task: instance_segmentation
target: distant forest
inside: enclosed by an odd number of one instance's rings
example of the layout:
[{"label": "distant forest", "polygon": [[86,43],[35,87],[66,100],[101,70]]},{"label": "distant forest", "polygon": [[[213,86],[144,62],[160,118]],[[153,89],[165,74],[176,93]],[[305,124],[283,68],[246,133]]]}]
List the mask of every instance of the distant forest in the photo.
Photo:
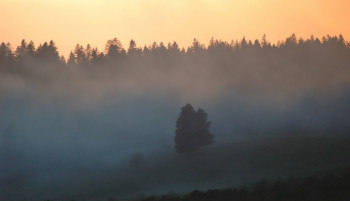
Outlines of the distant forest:
[{"label": "distant forest", "polygon": [[349,91],[350,69],[350,43],[344,40],[343,36],[325,36],[320,39],[312,36],[306,39],[299,38],[294,34],[277,44],[271,44],[264,35],[261,40],[247,40],[243,38],[239,41],[226,42],[212,38],[207,46],[195,39],[190,47],[186,49],[182,48],[175,42],[166,44],[153,42],[150,46],[138,47],[135,41],[131,40],[128,48],[125,48],[117,38],[108,40],[103,51],[99,50],[88,45],[84,47],[78,43],[67,59],[60,55],[54,42],[46,42],[36,47],[34,43],[23,40],[17,48],[11,48],[10,44],[0,43],[0,72],[2,88],[6,90],[10,87],[18,87],[19,80],[25,86],[31,86],[40,90],[45,89],[50,92],[65,94],[72,92],[73,95],[86,89],[86,94],[92,94],[93,89],[98,94],[118,91],[143,93],[148,90],[155,92],[170,92],[183,95],[194,94],[201,99],[205,99],[226,93],[247,94],[255,96],[271,94],[274,100],[280,98],[288,100],[299,95],[308,94],[312,91],[318,93]]},{"label": "distant forest", "polygon": [[343,35],[335,36],[328,35],[320,39],[312,36],[308,39],[298,38],[293,33],[291,36],[276,44],[269,43],[264,35],[260,41],[257,38],[255,41],[247,40],[243,37],[239,42],[238,40],[229,42],[218,40],[212,38],[207,46],[194,39],[192,45],[186,49],[180,47],[176,42],[165,44],[162,42],[158,44],[155,42],[151,45],[142,47],[138,47],[135,41],[131,40],[128,48],[124,48],[120,41],[116,38],[107,41],[104,51],[101,51],[88,45],[85,47],[79,44],[70,53],[69,57],[60,56],[54,41],[46,42],[36,47],[33,41],[28,42],[23,39],[20,45],[14,49],[11,44],[2,42],[0,46],[0,65],[1,71],[22,71],[15,68],[27,65],[26,61],[35,62],[43,62],[63,66],[123,66],[129,64],[134,60],[145,62],[161,62],[167,60],[173,62],[179,62],[187,59],[212,58],[219,59],[218,63],[224,63],[229,64],[236,63],[244,59],[251,59],[275,57],[276,58],[286,58],[304,63],[316,60],[322,61],[326,58],[332,59],[332,57],[348,57],[350,53],[350,43],[344,40]]}]

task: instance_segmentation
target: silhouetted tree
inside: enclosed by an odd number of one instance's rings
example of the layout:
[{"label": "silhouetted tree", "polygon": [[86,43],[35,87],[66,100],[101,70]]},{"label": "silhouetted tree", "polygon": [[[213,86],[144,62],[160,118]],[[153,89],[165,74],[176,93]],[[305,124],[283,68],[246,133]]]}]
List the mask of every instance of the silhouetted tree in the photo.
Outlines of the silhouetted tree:
[{"label": "silhouetted tree", "polygon": [[27,44],[25,40],[24,39],[21,41],[21,45],[17,47],[16,52],[16,57],[19,62],[23,62],[28,55],[27,55],[28,53],[27,48]]},{"label": "silhouetted tree", "polygon": [[100,63],[101,59],[103,56],[103,52],[102,54],[101,52],[102,56],[101,58],[99,55],[99,52],[97,48],[93,48],[91,54],[91,58],[90,63],[92,64],[96,64]]},{"label": "silhouetted tree", "polygon": [[136,42],[133,40],[131,40],[129,44],[128,53],[128,55],[132,56],[136,56],[134,55],[138,54],[138,48],[136,46]]},{"label": "silhouetted tree", "polygon": [[30,41],[28,45],[27,44],[27,49],[30,56],[35,56],[36,52],[35,51],[35,46],[33,41]]},{"label": "silhouetted tree", "polygon": [[240,43],[241,50],[242,49],[246,49],[248,47],[248,43],[245,38],[246,37],[243,37]]},{"label": "silhouetted tree", "polygon": [[75,60],[75,56],[73,52],[70,52],[70,53],[67,63],[68,65],[72,65],[76,64]]},{"label": "silhouetted tree", "polygon": [[9,61],[13,60],[14,57],[13,52],[12,52],[10,43],[5,44],[3,41],[0,46],[0,61]]},{"label": "silhouetted tree", "polygon": [[291,36],[286,39],[285,45],[288,47],[293,47],[297,46],[297,39],[295,34],[293,33]]},{"label": "silhouetted tree", "polygon": [[166,47],[165,47],[163,42],[160,42],[159,47],[161,51],[166,51]]},{"label": "silhouetted tree", "polygon": [[59,63],[62,65],[66,65],[66,60],[64,56],[62,55],[59,60]]},{"label": "silhouetted tree", "polygon": [[178,45],[174,40],[173,44],[169,43],[168,46],[168,50],[171,54],[176,55],[180,53],[180,50]]},{"label": "silhouetted tree", "polygon": [[108,40],[106,44],[105,49],[106,54],[109,59],[115,59],[119,57],[122,53],[123,49],[123,47],[120,41],[116,38],[113,39],[109,40]]},{"label": "silhouetted tree", "polygon": [[86,48],[85,49],[85,54],[88,62],[89,61],[90,61],[92,57],[92,50],[93,50],[90,44],[87,44]]},{"label": "silhouetted tree", "polygon": [[176,145],[175,147],[177,152],[179,153],[195,151],[196,150],[203,146],[209,145],[213,143],[213,135],[209,132],[209,128],[212,122],[207,121],[207,115],[204,110],[199,108],[196,112],[190,104],[186,104],[182,109],[178,119],[176,123],[176,131],[175,141]]},{"label": "silhouetted tree", "polygon": [[150,52],[150,48],[145,45],[143,49],[143,54],[144,56],[148,56],[149,55],[151,51]]},{"label": "silhouetted tree", "polygon": [[206,48],[205,49],[205,45],[201,44],[195,37],[192,43],[192,46],[188,48],[187,53],[194,54],[200,54],[204,52]]},{"label": "silhouetted tree", "polygon": [[74,51],[75,58],[75,62],[76,64],[85,65],[87,64],[88,60],[85,53],[85,50],[82,45],[77,44]]},{"label": "silhouetted tree", "polygon": [[265,33],[262,38],[261,43],[262,47],[265,48],[270,46],[270,44],[267,40],[266,35]]},{"label": "silhouetted tree", "polygon": [[38,47],[37,52],[38,58],[42,59],[43,60],[50,61],[56,63],[58,63],[60,58],[58,53],[57,48],[54,42],[51,40],[49,43],[49,44],[46,42]]}]

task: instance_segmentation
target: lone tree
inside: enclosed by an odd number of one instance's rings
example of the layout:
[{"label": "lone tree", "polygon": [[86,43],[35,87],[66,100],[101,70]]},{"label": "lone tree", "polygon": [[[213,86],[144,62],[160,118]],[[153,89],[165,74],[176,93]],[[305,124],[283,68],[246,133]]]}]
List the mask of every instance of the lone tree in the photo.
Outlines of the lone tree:
[{"label": "lone tree", "polygon": [[213,135],[209,132],[209,128],[212,122],[207,121],[207,115],[205,111],[200,108],[196,111],[193,108],[191,104],[187,104],[181,108],[181,112],[178,119],[176,123],[176,129],[175,133],[176,133],[175,139],[176,147],[176,152],[180,153],[189,152],[197,150],[201,147],[214,143],[213,139]]}]

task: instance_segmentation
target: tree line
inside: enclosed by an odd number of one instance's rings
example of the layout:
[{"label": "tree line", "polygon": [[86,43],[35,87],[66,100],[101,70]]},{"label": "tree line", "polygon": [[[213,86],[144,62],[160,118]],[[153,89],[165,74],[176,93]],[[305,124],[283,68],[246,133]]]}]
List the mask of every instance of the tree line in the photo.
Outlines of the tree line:
[{"label": "tree line", "polygon": [[297,200],[310,201],[330,201],[328,200],[337,201],[348,200],[350,197],[350,174],[349,169],[341,172],[331,172],[325,175],[319,176],[311,176],[301,179],[292,178],[283,180],[271,181],[262,180],[249,187],[245,187],[230,189],[217,190],[212,189],[204,191],[195,190],[187,194],[181,196],[173,193],[171,194],[160,196],[150,196],[140,200],[145,201],[220,201],[266,201],[270,200],[287,201]]},{"label": "tree line", "polygon": [[320,39],[316,37],[312,36],[306,39],[298,38],[293,33],[291,36],[275,44],[271,44],[264,35],[261,40],[247,40],[243,37],[239,42],[238,40],[229,42],[219,40],[212,38],[207,46],[194,39],[192,45],[186,49],[180,47],[176,42],[165,44],[161,42],[139,48],[134,40],[130,41],[128,48],[124,48],[121,42],[116,38],[108,40],[103,51],[97,49],[88,44],[85,48],[83,45],[77,44],[74,49],[67,58],[60,56],[58,49],[54,41],[46,42],[36,47],[33,41],[28,42],[23,39],[20,45],[13,49],[10,43],[2,42],[0,46],[0,66],[3,68],[10,66],[24,65],[25,61],[31,61],[35,60],[49,62],[53,64],[68,65],[79,65],[83,66],[101,64],[113,64],[130,59],[153,57],[152,59],[168,58],[172,57],[178,59],[186,57],[195,58],[199,56],[230,57],[238,54],[244,57],[255,53],[279,51],[305,51],[309,50],[316,51],[326,51],[332,49],[336,49],[341,53],[349,54],[350,43],[344,40],[343,35],[335,36],[328,35]]},{"label": "tree line", "polygon": [[88,84],[98,83],[102,86],[108,86],[124,90],[144,88],[202,95],[226,91],[233,92],[246,92],[254,94],[270,92],[282,92],[286,94],[290,94],[320,89],[324,91],[335,91],[335,89],[344,89],[350,79],[350,44],[341,36],[326,36],[320,39],[312,36],[306,39],[299,38],[294,34],[277,44],[270,43],[264,35],[261,40],[249,40],[243,39],[229,42],[213,39],[212,38],[207,46],[195,39],[187,49],[181,47],[175,42],[167,44],[154,42],[151,46],[138,47],[134,39],[130,41],[129,47],[125,48],[117,38],[108,40],[103,51],[89,45],[85,47],[78,44],[66,59],[59,54],[57,47],[53,41],[47,42],[36,47],[34,43],[23,40],[19,46],[13,50],[10,44],[0,43],[0,75],[13,80],[14,76],[17,80],[36,85],[40,82],[43,87],[49,82],[56,86],[68,85],[72,89],[80,88],[82,83]]}]

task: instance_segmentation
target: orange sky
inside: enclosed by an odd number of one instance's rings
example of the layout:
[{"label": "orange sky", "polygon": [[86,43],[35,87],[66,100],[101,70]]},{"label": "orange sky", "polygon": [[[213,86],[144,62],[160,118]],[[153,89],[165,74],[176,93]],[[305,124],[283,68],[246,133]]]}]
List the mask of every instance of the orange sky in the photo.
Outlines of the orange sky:
[{"label": "orange sky", "polygon": [[336,35],[342,33],[346,40],[350,40],[350,0],[344,0],[218,0],[109,0],[0,0],[0,42],[10,42],[14,48],[20,43],[21,39],[33,40],[37,46],[45,41],[54,40],[59,48],[60,53],[66,56],[78,43],[85,45],[89,43],[102,51],[107,40],[115,37],[119,38],[126,49],[131,38],[135,39],[139,46],[148,45],[154,41],[167,43],[175,40],[182,46],[189,46],[195,37],[201,42],[207,45],[211,37],[229,41],[233,39],[239,39],[244,36],[248,39],[261,39],[264,32],[272,43],[286,38],[294,32],[299,37],[308,37],[312,34],[319,37],[327,34]]}]

